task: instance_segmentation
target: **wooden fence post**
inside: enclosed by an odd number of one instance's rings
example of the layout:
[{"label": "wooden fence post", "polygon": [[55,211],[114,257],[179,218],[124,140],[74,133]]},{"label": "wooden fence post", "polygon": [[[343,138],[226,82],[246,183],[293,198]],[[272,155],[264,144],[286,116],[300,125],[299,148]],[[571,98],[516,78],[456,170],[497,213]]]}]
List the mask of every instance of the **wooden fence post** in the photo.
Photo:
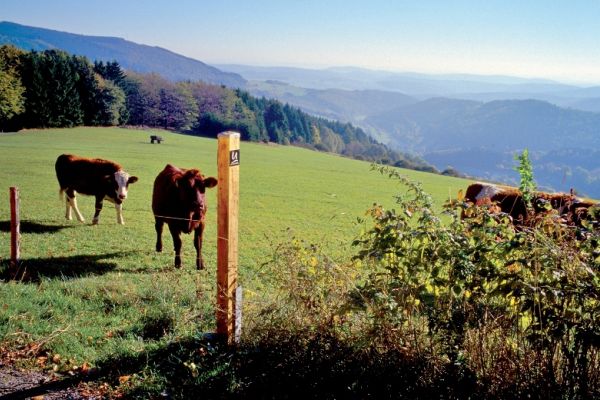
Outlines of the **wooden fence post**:
[{"label": "wooden fence post", "polygon": [[20,227],[19,204],[19,191],[17,187],[10,187],[10,203],[11,225],[11,237],[10,241],[11,247],[11,254],[10,265],[11,269],[17,269],[20,257]]},{"label": "wooden fence post", "polygon": [[241,326],[235,326],[241,324],[241,304],[236,306],[236,297],[242,299],[237,286],[238,251],[238,226],[239,192],[240,134],[236,132],[223,132],[218,135],[218,204],[217,209],[218,215],[217,260],[217,334],[224,336],[229,344],[238,338]]}]

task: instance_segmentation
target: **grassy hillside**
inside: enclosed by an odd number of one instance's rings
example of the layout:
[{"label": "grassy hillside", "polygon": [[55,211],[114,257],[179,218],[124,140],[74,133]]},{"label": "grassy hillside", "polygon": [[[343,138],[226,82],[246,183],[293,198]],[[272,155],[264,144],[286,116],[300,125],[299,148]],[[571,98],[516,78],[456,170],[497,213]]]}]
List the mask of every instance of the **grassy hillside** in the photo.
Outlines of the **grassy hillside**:
[{"label": "grassy hillside", "polygon": [[[332,242],[350,242],[356,230],[353,222],[374,202],[393,203],[393,196],[399,188],[384,177],[370,171],[369,163],[362,162],[292,147],[243,143],[241,151],[241,177],[240,220],[243,261],[254,264],[257,255],[264,254],[264,246],[270,240],[276,241],[287,228],[308,239],[321,242],[324,236]],[[168,163],[184,167],[199,167],[207,176],[216,174],[216,140],[160,132],[166,140],[160,145],[150,145],[148,131],[101,128],[76,128],[64,130],[33,131],[0,137],[0,153],[4,166],[0,172],[1,187],[19,186],[22,197],[22,219],[69,226],[79,224],[63,221],[64,208],[58,199],[58,187],[54,171],[55,158],[62,152],[111,159],[119,162],[131,173],[139,176],[140,181],[131,187],[129,198],[124,205],[127,230],[140,242],[136,248],[151,249],[154,235],[150,207],[152,184],[157,173]],[[466,184],[463,181],[435,175],[406,170],[408,176],[423,183],[425,188],[440,204]],[[101,214],[101,225],[90,229],[110,227],[114,232],[115,212],[108,204]],[[211,191],[209,198],[209,221],[207,240],[214,236],[215,192]],[[82,212],[90,220],[93,213],[94,202],[91,197],[82,197],[79,201]],[[8,201],[0,204],[4,221],[8,218]]]},{"label": "grassy hillside", "polygon": [[[31,278],[22,282],[0,283],[0,347],[16,348],[32,342],[53,354],[61,354],[60,368],[136,352],[153,345],[156,340],[171,340],[214,330],[216,231],[216,190],[210,191],[207,229],[204,250],[207,271],[195,272],[191,236],[184,237],[183,269],[172,269],[172,242],[166,230],[164,253],[158,254],[153,251],[155,236],[150,204],[153,179],[167,162],[184,167],[199,167],[207,176],[216,174],[216,141],[160,131],[165,140],[161,145],[149,143],[149,131],[109,128],[76,128],[72,129],[30,131],[0,136],[0,186],[6,195],[0,205],[0,270],[6,268],[9,255],[9,186],[19,186],[21,195],[22,258]],[[257,275],[273,253],[274,246],[294,236],[323,246],[328,254],[341,258],[349,255],[349,244],[359,231],[356,221],[374,201],[393,206],[393,196],[400,188],[392,181],[371,171],[367,163],[292,147],[241,143],[240,247],[240,279],[246,291],[245,307],[261,301],[261,283]],[[87,224],[64,220],[64,205],[59,200],[53,163],[58,155],[65,152],[116,160],[140,180],[132,186],[124,206],[125,227],[117,225],[114,208],[106,202],[98,227],[90,225],[94,207],[93,197],[79,197],[79,205]],[[405,171],[412,179],[419,180],[439,205],[466,185],[466,181],[412,171]]]}]

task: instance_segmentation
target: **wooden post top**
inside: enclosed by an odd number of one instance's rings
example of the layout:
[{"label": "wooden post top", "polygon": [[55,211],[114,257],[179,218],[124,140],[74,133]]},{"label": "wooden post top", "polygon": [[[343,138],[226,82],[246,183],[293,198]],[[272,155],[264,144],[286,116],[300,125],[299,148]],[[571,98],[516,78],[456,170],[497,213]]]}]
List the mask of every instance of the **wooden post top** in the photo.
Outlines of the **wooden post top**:
[{"label": "wooden post top", "polygon": [[221,137],[239,138],[240,137],[240,133],[232,131],[225,131],[227,132],[222,132],[218,134],[219,139]]}]

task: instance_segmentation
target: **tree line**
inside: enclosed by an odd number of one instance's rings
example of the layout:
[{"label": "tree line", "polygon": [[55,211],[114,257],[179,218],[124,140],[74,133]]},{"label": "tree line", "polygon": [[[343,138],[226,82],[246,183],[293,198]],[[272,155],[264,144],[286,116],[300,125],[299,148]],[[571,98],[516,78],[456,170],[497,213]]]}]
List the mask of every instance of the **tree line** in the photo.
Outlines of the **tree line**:
[{"label": "tree line", "polygon": [[304,146],[317,150],[331,152],[354,158],[409,168],[437,172],[433,168],[417,157],[395,151],[376,141],[359,128],[349,124],[311,116],[297,108],[272,99],[257,98],[242,90],[196,81],[172,82],[155,73],[142,74],[123,70],[117,62],[90,62],[86,57],[69,54],[61,50],[23,51],[12,46],[0,46],[0,130],[13,131],[25,128],[48,128],[53,127],[134,125],[160,128],[213,137],[221,131],[235,130],[240,132],[243,140],[271,142]]}]

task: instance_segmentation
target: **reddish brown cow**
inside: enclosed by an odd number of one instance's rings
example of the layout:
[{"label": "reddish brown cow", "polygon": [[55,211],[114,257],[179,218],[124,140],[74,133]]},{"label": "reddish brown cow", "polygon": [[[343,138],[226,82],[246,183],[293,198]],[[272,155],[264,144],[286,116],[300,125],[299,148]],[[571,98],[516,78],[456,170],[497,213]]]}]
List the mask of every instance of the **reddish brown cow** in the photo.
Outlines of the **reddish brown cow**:
[{"label": "reddish brown cow", "polygon": [[118,164],[109,160],[85,158],[67,154],[63,154],[58,157],[55,164],[56,175],[60,186],[60,197],[66,192],[66,219],[71,221],[71,208],[75,211],[77,219],[81,222],[85,221],[78,208],[75,197],[76,193],[95,196],[96,200],[95,206],[96,208],[92,223],[96,225],[99,221],[99,215],[105,199],[115,204],[118,224],[124,224],[122,213],[122,203],[127,198],[128,185],[138,180],[137,176],[131,176]]},{"label": "reddish brown cow", "polygon": [[511,187],[478,182],[468,186],[465,195],[465,200],[479,206],[485,204],[493,204],[499,207],[500,211],[510,215],[514,221],[524,221],[527,215],[527,210],[526,205],[519,190]]},{"label": "reddish brown cow", "polygon": [[[506,186],[478,182],[468,186],[465,196],[465,200],[476,205],[491,204],[510,216],[515,224],[521,224],[525,222],[528,216],[526,204],[521,193],[517,188]],[[587,217],[587,210],[596,204],[591,202],[582,200],[572,194],[560,193],[555,193],[535,192],[532,201],[533,214],[539,214],[552,209],[557,211],[559,215],[566,219],[567,223],[576,225],[580,225],[582,220]]]},{"label": "reddish brown cow", "polygon": [[169,164],[157,176],[154,183],[152,203],[152,209],[155,215],[155,227],[157,235],[156,251],[161,252],[163,247],[162,240],[163,225],[167,223],[173,239],[175,254],[175,267],[181,267],[181,258],[180,254],[182,244],[180,233],[190,233],[194,230],[194,245],[196,249],[196,263],[197,269],[203,269],[204,265],[201,253],[204,227],[205,227],[205,216],[207,208],[205,193],[206,188],[211,188],[217,185],[217,179],[213,177],[205,177],[196,169],[181,169]]}]

